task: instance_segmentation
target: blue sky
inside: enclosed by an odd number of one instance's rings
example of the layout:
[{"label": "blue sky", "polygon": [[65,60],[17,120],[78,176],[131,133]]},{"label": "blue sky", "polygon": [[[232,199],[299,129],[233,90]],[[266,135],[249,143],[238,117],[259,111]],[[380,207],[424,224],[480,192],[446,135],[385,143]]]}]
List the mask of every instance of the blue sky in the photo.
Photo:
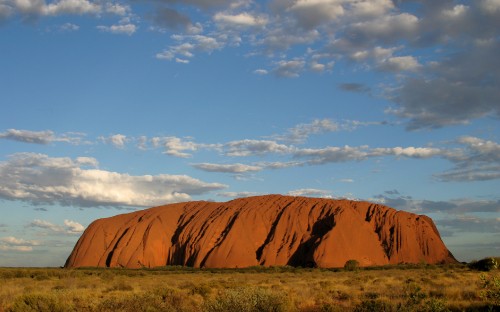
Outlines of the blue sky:
[{"label": "blue sky", "polygon": [[274,193],[371,201],[433,217],[447,246],[461,262],[500,254],[500,219],[500,1],[292,0],[253,1],[249,0],[130,1],[96,0],[0,0],[0,209],[0,266],[62,266],[79,236],[92,220],[133,210],[180,201],[197,200],[227,201],[237,197]]}]

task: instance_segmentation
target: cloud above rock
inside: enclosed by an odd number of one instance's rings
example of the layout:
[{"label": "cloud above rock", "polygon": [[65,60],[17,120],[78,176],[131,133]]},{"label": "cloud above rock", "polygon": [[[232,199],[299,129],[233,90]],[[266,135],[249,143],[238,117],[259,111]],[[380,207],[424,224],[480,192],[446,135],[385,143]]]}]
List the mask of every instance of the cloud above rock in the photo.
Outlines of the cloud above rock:
[{"label": "cloud above rock", "polygon": [[19,153],[13,155],[6,161],[0,163],[0,198],[11,200],[18,200],[30,202],[36,204],[51,204],[56,203],[67,206],[86,207],[96,207],[103,206],[120,207],[124,206],[137,207],[143,207],[190,200],[192,196],[226,188],[225,184],[204,182],[186,175],[172,175],[166,174],[137,176],[98,169],[96,159],[84,157],[74,159],[68,158],[54,158],[43,154],[25,153]]}]

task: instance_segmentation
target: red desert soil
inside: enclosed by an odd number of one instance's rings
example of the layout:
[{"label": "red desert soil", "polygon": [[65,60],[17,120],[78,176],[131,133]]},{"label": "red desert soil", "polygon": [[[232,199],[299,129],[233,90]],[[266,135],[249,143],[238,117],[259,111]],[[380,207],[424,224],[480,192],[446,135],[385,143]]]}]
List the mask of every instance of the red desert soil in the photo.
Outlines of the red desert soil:
[{"label": "red desert soil", "polygon": [[120,267],[135,268],[174,265],[214,268],[233,268],[260,265],[269,266],[278,265],[330,267],[342,267],[347,260],[355,259],[363,266],[409,263],[452,263],[457,261],[443,243],[433,222],[429,217],[396,210],[385,206],[367,202],[272,195],[236,199],[225,203],[199,201],[166,205],[94,221],[85,231],[67,260],[65,267]]}]

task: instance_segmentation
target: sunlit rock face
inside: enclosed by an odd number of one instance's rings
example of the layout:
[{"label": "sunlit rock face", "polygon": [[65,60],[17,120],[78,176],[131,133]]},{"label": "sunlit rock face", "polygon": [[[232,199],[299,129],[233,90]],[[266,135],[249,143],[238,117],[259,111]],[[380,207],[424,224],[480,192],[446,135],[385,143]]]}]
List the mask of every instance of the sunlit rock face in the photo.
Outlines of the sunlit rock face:
[{"label": "sunlit rock face", "polygon": [[267,266],[282,265],[309,267],[342,267],[347,260],[355,259],[363,266],[409,263],[451,263],[456,261],[443,243],[433,222],[429,217],[396,210],[382,205],[367,202],[272,195],[236,199],[225,203],[199,201],[166,205],[94,221],[85,231],[67,260],[65,267],[120,267],[135,268],[174,265],[214,268],[231,268],[261,265]]}]

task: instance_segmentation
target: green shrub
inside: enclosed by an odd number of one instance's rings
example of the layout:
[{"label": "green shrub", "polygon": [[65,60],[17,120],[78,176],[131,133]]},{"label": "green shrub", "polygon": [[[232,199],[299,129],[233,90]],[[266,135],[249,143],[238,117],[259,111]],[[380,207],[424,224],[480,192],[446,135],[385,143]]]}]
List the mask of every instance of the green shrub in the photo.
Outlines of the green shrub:
[{"label": "green shrub", "polygon": [[200,285],[196,285],[190,288],[190,293],[191,295],[195,294],[199,294],[201,296],[206,299],[207,298],[211,295],[212,291],[212,288],[206,284],[202,284]]},{"label": "green shrub", "polygon": [[422,290],[422,288],[417,284],[411,281],[407,281],[407,283],[404,287],[403,289],[407,300],[406,302],[406,306],[416,306],[421,304],[422,302],[427,296]]},{"label": "green shrub", "polygon": [[348,271],[354,271],[359,269],[359,262],[356,260],[348,260],[344,265],[344,269]]},{"label": "green shrub", "polygon": [[209,312],[282,312],[289,311],[290,307],[289,301],[287,297],[284,293],[274,292],[268,289],[262,288],[238,288],[236,289],[228,289],[223,292],[217,297],[207,302],[204,307],[204,311]]},{"label": "green shrub", "polygon": [[478,261],[474,261],[468,264],[468,267],[474,270],[483,271],[490,271],[496,269],[498,269],[498,262],[495,258],[489,257],[491,258],[485,258]]},{"label": "green shrub", "polygon": [[493,276],[489,277],[484,273],[480,275],[480,289],[481,287],[480,297],[484,300],[492,302],[495,306],[500,306],[500,277]]}]

